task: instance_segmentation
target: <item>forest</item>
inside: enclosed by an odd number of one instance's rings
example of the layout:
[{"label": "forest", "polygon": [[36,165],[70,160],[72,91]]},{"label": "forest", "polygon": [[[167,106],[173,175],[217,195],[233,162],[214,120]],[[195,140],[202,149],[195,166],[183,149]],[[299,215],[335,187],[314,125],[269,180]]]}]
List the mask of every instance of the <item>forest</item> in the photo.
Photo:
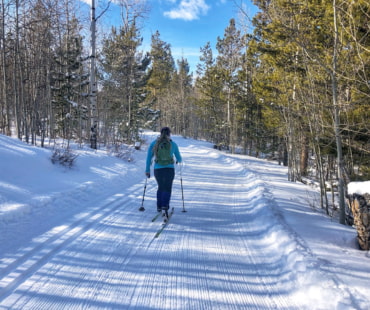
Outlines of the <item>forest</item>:
[{"label": "forest", "polygon": [[[311,179],[320,183],[321,207],[329,211],[328,191],[337,192],[341,224],[346,222],[345,205],[346,186],[350,181],[370,180],[370,4],[368,0],[253,0],[259,11],[255,16],[247,16],[244,1],[229,1],[239,9],[239,15],[231,19],[222,36],[217,38],[216,50],[212,50],[209,41],[199,48],[201,55],[195,72],[191,72],[186,56],[176,60],[172,55],[170,42],[163,41],[158,31],[152,35],[150,51],[144,52],[141,48],[143,40],[141,22],[150,11],[143,0],[120,0],[115,2],[121,11],[121,23],[104,33],[95,29],[110,4],[91,13],[82,12],[76,0],[1,0],[0,13],[0,133],[15,136],[31,144],[44,147],[46,140],[61,139],[89,145],[93,148],[115,148],[140,141],[142,129],[159,130],[163,125],[170,126],[174,134],[210,141],[217,148],[230,152],[277,160],[288,167],[288,179],[293,182]],[[254,29],[248,32],[243,21],[249,19]],[[96,34],[96,54],[91,52],[91,45]]]}]

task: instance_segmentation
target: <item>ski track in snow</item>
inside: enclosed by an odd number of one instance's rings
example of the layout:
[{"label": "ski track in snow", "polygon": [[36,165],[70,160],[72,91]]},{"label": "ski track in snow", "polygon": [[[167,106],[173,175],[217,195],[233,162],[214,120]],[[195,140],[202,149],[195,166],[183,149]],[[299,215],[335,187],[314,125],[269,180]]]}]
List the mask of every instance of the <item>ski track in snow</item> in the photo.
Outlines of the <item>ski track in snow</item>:
[{"label": "ski track in snow", "polygon": [[[138,212],[143,192],[143,182],[139,176],[132,179],[132,187],[105,197],[102,193],[93,205],[85,205],[82,212],[67,221],[64,217],[58,226],[42,234],[28,245],[14,253],[10,252],[1,258],[0,281],[0,309],[178,309],[312,309],[312,283],[309,278],[321,277],[322,281],[317,288],[336,287],[336,291],[329,290],[327,294],[345,309],[362,308],[353,304],[352,292],[341,286],[339,281],[330,270],[330,266],[317,260],[300,238],[291,231],[277,211],[272,208],[277,203],[269,191],[264,180],[259,178],[243,157],[227,155],[209,148],[199,149],[199,146],[185,145],[180,148],[186,164],[182,173],[186,212],[182,212],[183,204],[178,170],[174,184],[171,205],[176,209],[167,226],[158,238],[153,238],[161,224],[161,217],[152,224],[151,220],[155,213],[155,198],[156,185],[153,179],[148,180],[145,202],[146,212]],[[301,289],[295,286],[301,282]]]}]

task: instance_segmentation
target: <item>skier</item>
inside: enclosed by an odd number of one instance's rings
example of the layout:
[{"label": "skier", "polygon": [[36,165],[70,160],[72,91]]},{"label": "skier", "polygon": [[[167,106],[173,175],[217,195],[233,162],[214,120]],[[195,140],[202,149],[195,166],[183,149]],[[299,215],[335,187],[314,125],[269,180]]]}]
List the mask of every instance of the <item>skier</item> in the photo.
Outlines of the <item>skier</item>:
[{"label": "skier", "polygon": [[175,156],[177,164],[182,162],[182,158],[177,145],[170,137],[171,132],[169,127],[162,127],[160,136],[150,144],[147,155],[145,175],[150,179],[150,169],[152,162],[152,158],[155,157],[154,171],[154,175],[158,185],[157,194],[157,211],[162,213],[165,218],[165,220],[168,219],[168,214],[169,204],[171,196],[172,186],[175,174],[174,164],[175,162],[173,157]]}]

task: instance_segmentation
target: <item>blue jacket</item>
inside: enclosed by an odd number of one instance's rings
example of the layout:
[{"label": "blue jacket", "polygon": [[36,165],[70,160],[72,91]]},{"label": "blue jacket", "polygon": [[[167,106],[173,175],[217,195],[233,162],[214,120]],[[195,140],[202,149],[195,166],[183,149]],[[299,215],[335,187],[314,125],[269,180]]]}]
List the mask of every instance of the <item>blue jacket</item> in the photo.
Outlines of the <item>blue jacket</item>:
[{"label": "blue jacket", "polygon": [[[154,140],[150,145],[148,150],[146,162],[146,168],[145,172],[150,174],[150,169],[152,162],[152,158],[154,157],[153,150],[155,144],[157,140]],[[175,156],[177,162],[180,163],[182,162],[182,158],[180,154],[179,149],[176,143],[171,140],[171,157]],[[154,169],[167,168],[174,168],[174,164],[166,165],[160,165],[156,163],[155,162]]]}]

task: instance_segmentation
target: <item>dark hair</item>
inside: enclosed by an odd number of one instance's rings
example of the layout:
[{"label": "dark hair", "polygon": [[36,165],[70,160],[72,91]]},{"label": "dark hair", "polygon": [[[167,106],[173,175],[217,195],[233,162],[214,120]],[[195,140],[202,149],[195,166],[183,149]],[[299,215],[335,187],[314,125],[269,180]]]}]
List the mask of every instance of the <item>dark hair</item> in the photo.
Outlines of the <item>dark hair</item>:
[{"label": "dark hair", "polygon": [[165,135],[170,136],[171,131],[169,127],[163,127],[161,130],[161,136]]}]

